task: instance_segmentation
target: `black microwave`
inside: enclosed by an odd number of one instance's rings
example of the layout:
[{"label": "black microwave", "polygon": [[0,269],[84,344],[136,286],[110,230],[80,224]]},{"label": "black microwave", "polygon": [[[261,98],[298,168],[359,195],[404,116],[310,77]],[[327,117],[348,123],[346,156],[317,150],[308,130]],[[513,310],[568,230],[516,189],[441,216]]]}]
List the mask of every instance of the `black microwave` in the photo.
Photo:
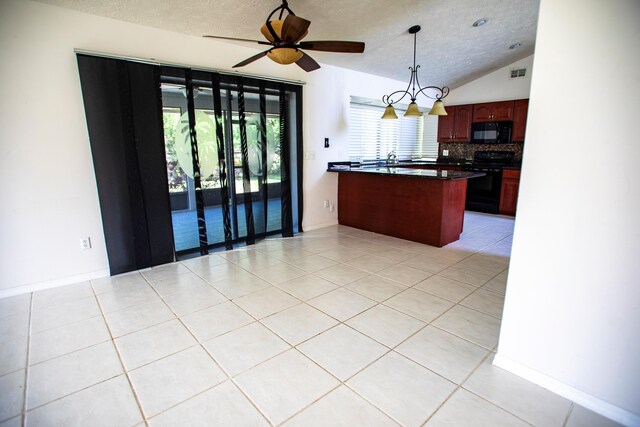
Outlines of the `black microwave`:
[{"label": "black microwave", "polygon": [[472,123],[471,132],[471,143],[486,144],[502,144],[511,142],[511,136],[513,121],[496,121],[494,122],[482,122]]}]

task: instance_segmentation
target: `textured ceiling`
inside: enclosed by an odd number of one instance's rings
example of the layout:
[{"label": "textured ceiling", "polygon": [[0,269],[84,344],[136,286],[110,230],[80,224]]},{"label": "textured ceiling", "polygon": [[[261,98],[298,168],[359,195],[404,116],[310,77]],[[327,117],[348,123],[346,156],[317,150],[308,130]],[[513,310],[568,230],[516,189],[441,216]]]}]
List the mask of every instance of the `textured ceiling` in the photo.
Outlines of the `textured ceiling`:
[{"label": "textured ceiling", "polygon": [[[413,53],[412,36],[407,31],[413,24],[422,26],[417,41],[417,62],[420,66],[419,78],[422,85],[447,85],[453,88],[532,54],[534,50],[539,0],[322,0],[289,0],[289,5],[295,14],[312,22],[305,40],[344,40],[363,41],[367,44],[364,54],[350,54],[311,52],[312,56],[320,62],[408,82]],[[280,4],[278,0],[38,0],[44,3],[120,20],[198,36],[206,34],[261,40],[259,29],[270,12]],[[474,28],[471,24],[482,17],[489,21],[482,27]],[[523,43],[520,48],[512,50],[508,47],[516,42]],[[251,65],[244,68],[251,73]]]}]

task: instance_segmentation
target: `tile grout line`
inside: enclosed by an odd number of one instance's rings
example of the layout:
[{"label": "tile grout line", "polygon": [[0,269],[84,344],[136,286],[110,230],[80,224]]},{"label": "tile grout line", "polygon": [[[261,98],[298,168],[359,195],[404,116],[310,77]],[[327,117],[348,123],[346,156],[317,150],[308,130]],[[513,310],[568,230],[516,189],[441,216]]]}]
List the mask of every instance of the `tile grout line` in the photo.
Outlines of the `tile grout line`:
[{"label": "tile grout line", "polygon": [[462,389],[480,399],[496,407],[520,420],[526,424],[536,427],[534,424],[524,419],[520,416],[512,412],[506,408],[497,403],[492,401],[487,398],[476,393],[475,392],[464,387],[464,383],[469,380],[470,377],[477,372],[477,371],[488,358],[492,356],[493,351],[491,351],[482,360],[470,374],[460,383],[459,389]]},{"label": "tile grout line", "polygon": [[24,380],[23,401],[21,413],[22,417],[21,423],[22,427],[26,427],[27,413],[27,408],[28,386],[29,375],[30,365],[29,366],[30,358],[31,334],[33,311],[33,298],[34,294],[30,292],[29,311],[29,317],[27,332],[27,350],[26,355],[25,376]]},{"label": "tile grout line", "polygon": [[575,408],[575,403],[571,401],[570,407],[565,418],[563,422],[562,427],[566,427],[571,416]]},{"label": "tile grout line", "polygon": [[[364,333],[337,319],[339,323],[320,333],[323,333],[342,325],[373,340],[375,342],[380,344],[387,349],[383,354],[366,364],[348,377],[343,380],[338,377],[313,359],[295,346],[294,347],[300,354],[333,377],[339,382],[339,385],[328,391],[308,405],[304,407],[286,419],[283,423],[287,422],[300,413],[341,386],[347,387],[378,410],[400,425],[403,424],[398,420],[389,414],[381,408],[351,387],[347,382],[366,369],[392,352],[418,365],[432,373],[442,378],[447,382],[456,383],[436,372],[414,361],[414,360],[395,350],[399,345],[427,327],[430,324],[423,321],[420,322],[427,323],[418,330],[413,333],[395,346],[391,347],[378,341]],[[381,304],[379,303],[345,320],[349,320],[364,312]],[[310,338],[298,344],[299,345],[310,340]]]},{"label": "tile grout line", "polygon": [[[181,318],[164,299],[155,288],[151,282],[143,275],[144,279],[153,290],[174,315],[180,323],[194,339],[199,347],[204,351],[213,362],[236,387],[255,408],[260,414],[269,424],[273,425],[268,418],[249,397],[239,385],[235,382],[233,378],[212,355],[183,321]],[[171,409],[191,399],[200,394],[212,389],[222,383],[218,383],[197,394],[186,399],[172,406],[153,416],[154,417]],[[205,280],[201,277],[187,266],[184,266],[197,276]],[[243,309],[229,299],[227,300],[232,303],[237,307],[244,311]],[[246,313],[256,321],[259,321],[249,313],[245,311]],[[145,416],[145,422],[148,426],[147,418]],[[206,279],[205,282],[209,283]]]},{"label": "tile grout line", "polygon": [[[415,332],[395,346],[391,348],[384,344],[380,343],[381,344],[389,349],[389,350],[373,361],[366,365],[366,366],[359,370],[348,378],[343,381],[336,377],[330,372],[313,360],[297,349],[297,346],[293,347],[299,352],[303,354],[302,355],[335,378],[340,382],[340,385],[332,389],[320,397],[310,404],[306,406],[285,420],[284,423],[290,420],[295,416],[308,408],[316,402],[329,394],[342,385],[346,386],[366,401],[370,403],[374,407],[395,421],[402,425],[402,424],[393,417],[392,417],[372,402],[371,402],[363,396],[362,396],[346,384],[346,380],[347,381],[377,361],[381,359],[388,354],[393,351],[400,356],[405,358],[410,361],[419,365],[449,382],[450,382],[456,385],[456,387],[454,390],[441,404],[430,416],[427,420],[433,416],[437,411],[461,386],[452,381],[447,378],[416,362],[400,353],[396,352],[395,349],[404,342],[416,334],[420,331],[424,329],[434,321],[459,304],[454,302],[454,305],[429,322],[425,322],[419,319],[422,322],[427,324]],[[356,314],[348,319],[344,319],[346,321],[363,313],[370,309],[382,304],[382,302],[386,301],[391,298],[398,294],[395,294],[380,302],[372,300],[376,302],[376,305]],[[330,327],[329,330],[334,328],[342,324],[347,327],[353,330],[366,336],[371,339],[374,339],[367,335],[355,329],[349,325],[337,319],[339,323],[338,325],[334,325],[331,329]],[[472,370],[463,382],[470,377],[473,373],[492,352],[491,350],[488,350],[488,354],[482,360],[474,370]],[[412,288],[418,283],[410,286],[406,286],[406,289],[398,293],[404,292],[407,289]],[[352,282],[342,285],[338,285],[339,287],[344,288],[349,284],[354,282]],[[481,288],[484,284],[477,287],[472,293],[476,291]],[[466,257],[452,265],[455,265],[469,257]],[[399,261],[392,265],[398,265],[403,261]],[[432,274],[428,277],[434,276],[436,274]],[[367,272],[370,276],[373,273]],[[486,281],[487,282],[493,278],[494,276]],[[340,265],[345,265],[346,263],[344,262]],[[475,342],[471,344],[477,345]],[[356,292],[357,295],[362,295]],[[365,296],[366,298],[371,299],[371,298]],[[480,346],[479,347],[484,349],[484,347]],[[378,342],[377,339],[373,341]],[[465,339],[465,341],[471,342],[469,341]],[[321,309],[320,311],[324,313]],[[407,314],[402,312],[400,313]],[[451,333],[446,331],[444,332]],[[323,333],[327,331],[321,332]],[[306,342],[307,340],[303,341]],[[356,268],[358,267],[353,267]],[[419,283],[422,281],[418,282]],[[420,289],[415,289],[418,290]],[[476,311],[478,310],[473,310]],[[482,313],[485,314],[487,313]],[[332,317],[334,316],[329,316]],[[409,316],[412,317],[414,316]],[[456,334],[451,334],[454,335]],[[458,337],[461,338],[463,337]],[[265,362],[260,362],[263,363]]]},{"label": "tile grout line", "polygon": [[103,308],[97,296],[96,291],[92,282],[90,280],[91,287],[93,291],[95,300],[98,304],[103,320],[111,338],[111,342],[115,351],[123,371],[135,400],[138,408],[143,419],[144,424],[148,427],[149,425],[143,409],[138,395],[134,387],[128,371],[125,366],[122,357],[121,353],[116,344],[114,335],[108,322],[107,321]]},{"label": "tile grout line", "polygon": [[[357,372],[344,381],[338,380],[340,383],[339,385],[323,395],[317,399],[309,405],[306,406],[295,414],[294,414],[289,418],[286,421],[292,418],[292,417],[305,410],[316,402],[335,390],[336,388],[340,387],[340,384],[344,385],[348,387],[346,384],[346,381],[356,375],[367,367],[374,363],[381,358],[388,354],[389,352],[394,351],[395,348],[414,335],[425,328],[435,320],[448,311],[457,305],[462,305],[457,302],[449,301],[450,302],[454,304],[452,307],[444,312],[439,316],[427,323],[422,320],[418,319],[419,320],[424,323],[426,324],[417,331],[415,332],[400,343],[386,352],[381,356],[361,369]],[[347,286],[354,282],[350,282],[343,285],[333,283],[338,286],[335,290],[340,288],[344,288],[348,290],[364,297],[371,300],[376,303],[375,305],[352,316],[348,319],[345,319],[345,321],[341,321],[337,319],[338,323],[338,324],[333,326],[332,328],[338,326],[339,324],[343,324],[351,329],[355,329],[345,323],[345,322],[352,318],[361,314],[379,305],[384,305],[381,303],[391,298],[398,294],[395,294],[384,300],[380,302],[369,297],[361,294],[356,291],[347,288]],[[205,352],[207,352],[209,355],[214,361],[214,363],[218,364],[213,357],[207,350],[207,349],[203,347],[203,344],[196,338],[195,337],[191,331],[182,321],[180,317],[174,311],[174,314],[176,317],[192,336],[196,339],[197,345],[199,345],[204,348]],[[251,318],[255,319],[255,321],[262,325],[267,327],[270,330],[260,319],[258,319],[249,313],[241,307],[240,307],[232,300],[225,295],[225,298],[227,298],[228,302],[232,302],[235,306],[240,308],[242,311],[248,313]],[[258,277],[261,278],[258,274],[251,272],[253,271],[246,270],[242,267],[240,265],[236,264],[232,261],[228,260],[225,257],[225,262],[227,262],[236,266],[243,270],[247,271],[248,273]],[[258,251],[260,252],[267,256],[272,257],[279,260],[280,261],[287,264],[292,265],[297,268],[299,268],[294,265],[289,263],[285,260],[280,258],[279,256],[273,255],[269,255],[269,252],[265,253],[262,251]],[[227,370],[222,369],[222,371],[226,373],[228,378],[229,379],[233,382],[236,387],[242,391],[242,390],[239,386],[234,380],[234,378],[229,375],[226,371]],[[289,295],[291,295],[285,290],[278,287],[279,286],[268,281],[266,282],[273,288],[275,288],[280,290]],[[403,283],[401,284],[406,288],[399,292],[399,293],[403,292],[408,289],[414,287],[418,284],[422,282],[423,281],[421,281],[417,283],[412,285],[407,285]],[[407,260],[400,261],[392,260],[385,258],[388,261],[393,262],[395,263],[391,265],[396,266],[402,264],[402,262],[406,261]],[[109,329],[109,330],[111,337],[112,342],[114,342],[114,346],[116,347],[116,351],[118,352],[118,357],[121,358],[121,357],[117,348],[117,346],[115,346],[115,339],[112,334],[110,328]],[[142,274],[142,276],[147,283],[149,283],[154,291],[159,294],[157,291],[144,274]],[[458,261],[454,264],[452,265],[455,265],[476,254],[480,253],[481,252],[476,252],[471,255],[467,255],[467,257],[462,259]],[[306,270],[302,269],[300,270],[303,270],[305,274],[304,275],[308,275],[317,277],[321,277],[315,275],[314,272],[310,272]],[[301,300],[294,295],[293,296],[293,297],[300,301],[297,305],[304,304],[309,305],[306,301],[302,300]],[[285,340],[283,339],[292,349],[296,349],[300,354],[302,352],[295,347],[297,346],[292,345]],[[305,358],[310,360],[317,365],[322,369],[326,371],[326,370],[312,360],[303,353],[302,354]],[[192,270],[187,266],[185,266],[188,270],[194,274],[202,279],[202,277]],[[348,263],[349,261],[345,262],[335,261],[337,260],[331,260],[340,263],[337,265],[349,265]],[[103,311],[101,306],[99,305],[101,309],[101,313],[102,317],[106,324],[106,318]],[[478,310],[473,309],[473,308],[466,307],[464,308],[469,308],[470,310],[477,311],[483,314],[485,314],[491,316],[490,314],[482,312]],[[483,288],[481,287],[485,285],[481,285],[476,287],[476,288],[472,293],[472,294],[477,291],[477,290]],[[366,272],[368,276],[374,275],[376,274],[365,270],[362,270]],[[284,309],[272,314],[273,315],[277,314],[292,307],[288,307]],[[313,252],[308,256],[322,256],[317,253]],[[127,372],[123,362],[122,359],[120,359],[122,365],[124,370],[125,370],[125,374]],[[404,250],[411,251],[405,248],[395,248],[394,246],[394,249],[400,250]],[[208,285],[213,287],[214,289],[216,288],[210,284],[207,280],[203,279]],[[167,303],[162,296],[160,296],[160,297],[167,306],[169,305]],[[133,386],[129,379],[130,385],[134,393],[135,396],[135,390],[133,390]],[[372,405],[376,408],[386,414],[386,413],[379,408],[375,405]],[[320,312],[324,313],[323,311],[318,309],[318,308],[311,306],[313,308],[320,311]],[[368,335],[363,333],[359,331],[356,331],[370,338]],[[408,359],[409,360],[413,361],[413,360],[401,354],[400,355]],[[253,403],[249,397],[245,395],[249,400],[252,404],[254,404]],[[171,407],[172,408],[184,402],[181,402]],[[95,289],[93,289],[94,293],[94,297],[98,298],[97,297],[95,293]],[[206,390],[197,394],[195,395],[197,396],[198,395],[205,392]],[[430,272],[431,276],[428,277],[431,277],[436,275]],[[205,310],[208,308],[212,307],[211,305],[210,307],[206,307],[201,310]],[[216,384],[216,385],[209,388],[208,390],[220,384]],[[413,257],[421,255],[419,254],[421,253],[415,253],[417,254]],[[443,298],[437,295],[433,295],[439,298]],[[273,331],[276,336],[280,336],[278,334]],[[365,241],[369,241],[367,239],[362,239],[361,240]],[[353,266],[349,266],[358,269],[360,268]],[[325,331],[318,333],[316,336],[320,334],[320,333],[327,332]],[[253,293],[261,291],[263,289],[253,292]],[[462,386],[457,386],[456,390],[461,387]],[[359,238],[354,236],[350,236],[350,237],[355,238]],[[173,308],[172,310],[170,306],[169,308],[173,313]],[[406,313],[398,311],[401,313],[406,315]],[[473,372],[472,370],[472,373],[467,376],[467,379]],[[263,413],[256,407],[261,414]],[[427,293],[425,294],[430,294],[427,292],[423,291],[421,291]],[[492,351],[490,351],[490,353],[486,356],[490,355]],[[192,396],[188,400],[194,397],[196,396]],[[386,345],[381,343],[383,345],[388,348]],[[414,316],[408,315],[412,318]],[[446,402],[449,398],[448,398],[444,401]],[[251,368],[248,369],[253,369],[255,366]],[[495,244],[494,242],[493,244],[487,246],[489,246]],[[421,290],[419,289],[415,289],[419,291]],[[330,291],[325,292],[328,293],[332,291]],[[332,318],[334,317],[332,316],[328,315]],[[144,418],[144,413],[142,413],[142,414]],[[501,272],[496,275],[503,273]],[[217,305],[218,304],[214,304],[213,306]],[[268,315],[264,318],[269,317]],[[277,355],[281,354],[284,352],[282,352]],[[271,358],[278,356],[276,355]],[[328,373],[333,376],[330,372]],[[294,279],[296,278],[292,279],[290,280],[296,280]],[[250,294],[246,294],[248,295],[252,294],[251,292]],[[452,333],[447,331],[446,331],[448,333]],[[269,420],[267,419],[265,415],[265,419]],[[440,375],[436,373],[437,375],[442,376]],[[167,322],[163,322],[161,323],[165,323]],[[459,337],[463,339],[465,338]],[[472,343],[476,345],[478,344]],[[421,366],[423,365],[417,364]],[[434,371],[428,370],[432,372]],[[447,381],[451,381],[449,380],[447,379]],[[136,395],[136,399],[137,401],[137,397]],[[437,412],[437,410],[433,412]],[[145,421],[146,423],[146,419],[145,417]],[[396,309],[391,308],[394,310]],[[451,334],[454,335],[455,337],[455,334]],[[302,342],[306,342],[306,339],[305,341]],[[264,360],[263,362],[260,363],[264,363]],[[255,365],[258,366],[259,364]],[[427,369],[429,368],[424,367]],[[496,404],[491,403],[494,405]],[[151,326],[152,327],[156,325]],[[385,276],[380,276],[383,277]],[[326,280],[328,279],[323,279]],[[454,280],[456,279],[451,279]],[[491,280],[493,279],[488,279]],[[108,323],[107,326],[108,328]],[[247,370],[243,371],[244,372]],[[23,421],[24,423],[24,418]]]},{"label": "tile grout line", "polygon": [[[318,364],[317,362],[306,355],[300,350],[296,346],[308,341],[312,337],[307,339],[300,343],[296,345],[291,345],[288,341],[266,326],[261,321],[239,306],[233,301],[229,298],[229,302],[231,302],[245,312],[251,317],[258,323],[264,327],[265,327],[290,346],[290,348],[270,357],[267,359],[241,372],[244,373],[268,361],[273,359],[290,350],[294,350],[303,357],[311,362],[338,381],[338,385],[320,396],[312,402],[293,414],[282,422],[283,423],[288,421],[295,416],[305,410],[312,405],[329,394],[342,385],[346,385],[346,381],[381,358],[392,351],[389,347],[383,344],[388,350],[382,355],[366,365],[365,367],[359,370],[344,381],[337,377],[332,373],[325,368]],[[269,424],[274,425],[270,418],[268,418],[266,414],[264,414],[250,396],[246,394],[242,387],[236,382],[235,377],[232,376],[223,368],[216,362],[214,357],[209,352],[200,342],[194,335],[194,337],[202,347],[205,351],[223,371],[233,383],[242,393],[259,412],[269,423]],[[341,324],[352,329],[350,326],[345,324],[341,321],[317,308],[310,305],[296,297],[277,287],[277,285],[274,285],[269,282],[273,288],[274,287],[277,288],[300,301],[300,304],[295,305],[305,304],[315,309],[337,321],[338,323],[327,330],[335,328]],[[374,404],[373,406],[388,416],[390,416],[376,406]],[[368,309],[351,316],[349,319],[358,315],[367,310]],[[364,297],[371,300],[377,304],[372,307],[374,307],[379,304],[374,300],[368,297]],[[339,285],[335,284],[339,287],[335,289],[342,288],[347,285]],[[314,335],[314,337],[319,335],[327,331],[326,330]],[[191,333],[188,327],[184,325],[187,330]],[[200,277],[196,272],[192,272],[199,277]],[[231,332],[227,332],[227,333],[220,335],[221,336]],[[152,286],[151,282],[147,282]],[[279,311],[281,312],[286,310],[286,309]],[[390,418],[393,419],[395,422],[395,418]],[[251,273],[253,274],[257,276],[257,274]],[[242,374],[240,373],[235,376]],[[241,329],[238,328],[234,330]],[[188,266],[184,266],[188,268]],[[192,271],[194,270],[188,269]],[[188,400],[192,398],[186,399]],[[359,331],[356,332],[360,333]]]},{"label": "tile grout line", "polygon": [[421,427],[424,427],[429,421],[451,398],[458,390],[462,388],[462,384],[468,380],[489,356],[490,356],[491,352],[489,352],[471,371],[458,385],[457,383],[455,388],[447,397],[427,418],[421,425]]}]

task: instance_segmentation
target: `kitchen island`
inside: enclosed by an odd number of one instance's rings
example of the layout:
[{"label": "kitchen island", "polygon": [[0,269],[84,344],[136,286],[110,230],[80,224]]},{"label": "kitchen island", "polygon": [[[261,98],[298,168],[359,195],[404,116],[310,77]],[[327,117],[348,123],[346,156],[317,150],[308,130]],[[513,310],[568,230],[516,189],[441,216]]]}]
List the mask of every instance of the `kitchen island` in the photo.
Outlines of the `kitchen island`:
[{"label": "kitchen island", "polygon": [[328,171],[339,173],[338,182],[338,218],[339,224],[439,247],[443,246],[458,240],[463,227],[467,180],[485,175],[483,173],[448,170],[421,169],[402,167],[349,167],[337,164],[330,164]]}]

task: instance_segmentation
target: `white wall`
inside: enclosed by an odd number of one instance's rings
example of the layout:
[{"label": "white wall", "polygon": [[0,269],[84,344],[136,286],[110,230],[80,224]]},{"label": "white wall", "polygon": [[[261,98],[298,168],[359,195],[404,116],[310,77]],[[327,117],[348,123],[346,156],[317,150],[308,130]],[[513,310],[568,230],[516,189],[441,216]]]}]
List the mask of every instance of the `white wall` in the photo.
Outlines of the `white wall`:
[{"label": "white wall", "polygon": [[634,0],[603,2],[596,0],[542,0],[541,5],[518,209],[497,364],[610,417],[630,425],[640,425],[640,192],[640,145],[638,138],[640,63],[637,44],[640,39],[640,2]]},{"label": "white wall", "polygon": [[[74,48],[209,68],[225,69],[258,51],[253,49],[93,16],[25,0],[18,1],[4,0],[0,3],[0,97],[1,148],[0,171],[0,297],[29,290],[108,274],[108,265]],[[328,66],[307,75],[295,65],[283,67],[265,59],[242,69],[248,73],[307,81],[303,94],[305,151],[315,151],[315,160],[305,161],[304,180],[305,213],[303,227],[310,228],[337,222],[336,215],[321,207],[323,199],[337,200],[336,176],[325,173],[327,161],[346,157],[348,143],[346,125],[349,94],[378,98],[402,83]],[[79,238],[92,237],[93,249],[81,252]],[[331,149],[321,148],[325,137],[331,138]]]},{"label": "white wall", "polygon": [[[447,105],[455,105],[518,99],[524,99],[529,98],[532,72],[532,67],[534,55],[530,56],[499,69],[462,86],[452,90],[449,95],[445,100]],[[514,68],[521,68],[526,66],[527,70],[525,77],[516,79],[510,79],[510,70]]]}]

